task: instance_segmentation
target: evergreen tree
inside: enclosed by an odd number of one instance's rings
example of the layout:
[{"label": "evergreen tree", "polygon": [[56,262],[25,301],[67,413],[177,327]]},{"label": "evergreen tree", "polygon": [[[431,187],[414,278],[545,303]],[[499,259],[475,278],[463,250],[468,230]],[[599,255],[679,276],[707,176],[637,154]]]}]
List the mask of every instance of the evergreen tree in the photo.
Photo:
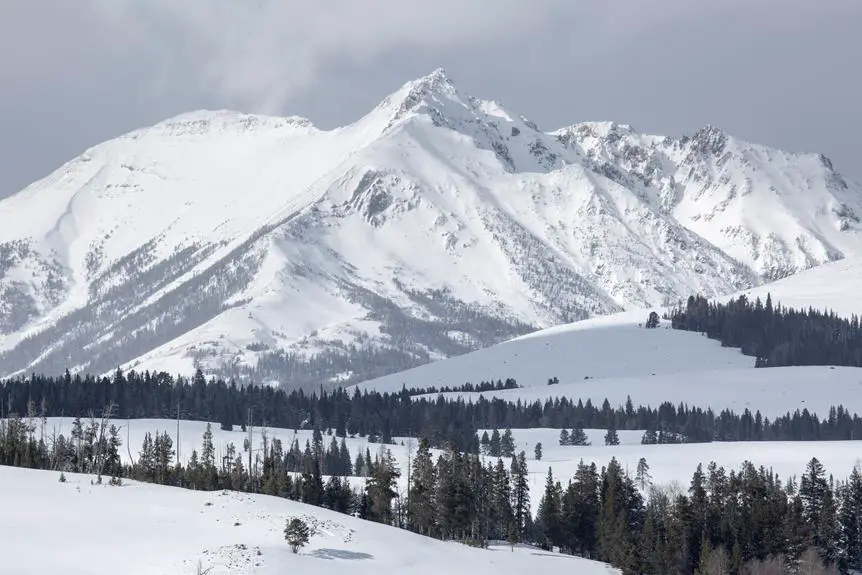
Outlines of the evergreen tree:
[{"label": "evergreen tree", "polygon": [[373,467],[366,489],[370,506],[368,518],[374,521],[391,525],[393,517],[392,502],[397,494],[395,490],[400,472],[392,455],[388,449],[382,449]]},{"label": "evergreen tree", "polygon": [[500,444],[501,450],[501,455],[504,457],[515,457],[515,447],[511,429],[507,428],[504,432],[502,436]]},{"label": "evergreen tree", "polygon": [[499,431],[495,428],[492,432],[491,437],[489,441],[489,455],[493,457],[500,457],[502,453],[501,448],[501,439]]},{"label": "evergreen tree", "polygon": [[571,445],[570,437],[568,429],[562,429],[560,433],[559,445],[564,446]]},{"label": "evergreen tree", "polygon": [[839,540],[839,554],[838,563],[841,568],[842,572],[862,571],[862,474],[857,466],[855,466],[846,484],[841,491],[841,501],[839,520],[840,535]]},{"label": "evergreen tree", "polygon": [[490,523],[497,530],[491,534],[496,538],[511,541],[516,534],[514,526],[514,518],[512,506],[512,493],[510,479],[502,459],[498,458],[493,473],[492,483]]},{"label": "evergreen tree", "polygon": [[536,524],[540,531],[544,545],[548,548],[562,543],[562,490],[559,483],[554,481],[552,470],[549,467],[544,492],[537,513]]},{"label": "evergreen tree", "polygon": [[571,445],[578,446],[589,446],[590,444],[584,429],[579,425],[572,429],[570,436]]},{"label": "evergreen tree", "polygon": [[651,476],[649,472],[649,466],[645,458],[641,457],[639,460],[636,471],[635,480],[638,486],[643,493],[651,484]]},{"label": "evergreen tree", "polygon": [[435,495],[437,487],[436,470],[430,452],[430,445],[427,439],[421,438],[419,444],[418,450],[413,462],[408,507],[408,524],[411,529],[423,535],[430,535],[434,532],[436,516]]},{"label": "evergreen tree", "polygon": [[487,430],[484,430],[480,442],[481,453],[485,455],[491,455],[490,450],[490,441],[489,436]]},{"label": "evergreen tree", "polygon": [[534,451],[534,455],[536,460],[539,461],[542,459],[542,446],[541,442],[538,442],[535,446]]},{"label": "evergreen tree", "polygon": [[620,443],[618,435],[612,420],[604,437],[604,442],[606,446],[616,446]]},{"label": "evergreen tree", "polygon": [[518,456],[512,459],[511,468],[512,498],[512,509],[516,532],[518,535],[518,540],[522,540],[526,532],[527,522],[530,515],[529,482],[528,470],[525,453],[521,451]]},{"label": "evergreen tree", "polygon": [[823,528],[827,512],[827,491],[829,491],[829,485],[825,477],[824,468],[817,458],[812,458],[806,467],[806,471],[801,480],[799,492],[803,508],[803,521],[812,529],[810,543],[820,549],[825,549],[831,542],[826,540]]},{"label": "evergreen tree", "polygon": [[648,445],[653,445],[658,443],[658,438],[655,430],[651,429],[647,429],[644,433],[641,440],[641,444]]}]

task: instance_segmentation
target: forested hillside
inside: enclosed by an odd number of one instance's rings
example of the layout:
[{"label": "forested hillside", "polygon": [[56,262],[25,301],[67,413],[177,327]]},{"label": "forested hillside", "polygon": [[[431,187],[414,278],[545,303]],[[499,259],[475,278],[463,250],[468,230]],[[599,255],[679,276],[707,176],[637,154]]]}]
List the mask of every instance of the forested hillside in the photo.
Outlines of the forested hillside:
[{"label": "forested hillside", "polygon": [[859,317],[841,318],[830,311],[800,310],[774,305],[769,294],[764,302],[757,297],[753,302],[743,295],[725,304],[710,301],[700,295],[689,297],[685,306],[673,309],[669,315],[673,329],[700,332],[721,342],[723,346],[741,348],[743,354],[757,357],[756,367],[800,366],[811,365],[862,366],[862,334]]}]

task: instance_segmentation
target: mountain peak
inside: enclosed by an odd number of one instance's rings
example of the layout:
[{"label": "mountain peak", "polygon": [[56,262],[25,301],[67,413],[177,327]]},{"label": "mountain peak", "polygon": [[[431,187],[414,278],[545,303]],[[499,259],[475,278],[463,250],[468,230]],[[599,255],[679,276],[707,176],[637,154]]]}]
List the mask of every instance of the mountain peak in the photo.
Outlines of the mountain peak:
[{"label": "mountain peak", "polygon": [[461,95],[444,68],[439,67],[427,75],[405,83],[396,91],[384,99],[376,109],[385,110],[389,118],[389,126],[411,112],[426,111],[431,112],[432,117],[441,116],[440,108],[453,104],[463,108],[471,98]]},{"label": "mountain peak", "polygon": [[439,93],[446,95],[451,95],[458,92],[451,78],[443,67],[439,67],[429,74],[411,81],[405,83],[401,89],[408,88],[410,92],[415,92],[424,94]]},{"label": "mountain peak", "polygon": [[692,137],[693,147],[703,154],[707,154],[718,155],[722,153],[728,141],[728,135],[721,129],[711,124],[707,124],[696,131]]}]

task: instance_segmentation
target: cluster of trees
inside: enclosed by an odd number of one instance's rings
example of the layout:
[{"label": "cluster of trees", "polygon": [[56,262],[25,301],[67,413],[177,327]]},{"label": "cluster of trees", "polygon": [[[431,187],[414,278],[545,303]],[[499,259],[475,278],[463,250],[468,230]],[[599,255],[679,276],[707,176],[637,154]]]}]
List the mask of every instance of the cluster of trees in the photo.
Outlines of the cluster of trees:
[{"label": "cluster of trees", "polygon": [[570,433],[566,428],[560,431],[559,445],[564,446],[589,446],[590,443],[583,428],[579,426],[575,426]]},{"label": "cluster of trees", "polygon": [[708,337],[720,341],[723,346],[740,348],[743,354],[756,357],[756,367],[765,367],[818,365],[862,366],[862,332],[858,316],[854,315],[849,319],[839,317],[832,312],[823,312],[812,309],[798,310],[773,304],[770,293],[764,302],[758,298],[753,302],[743,295],[725,304],[713,303],[700,295],[689,297],[684,307],[679,306],[669,313],[672,328],[703,333]]},{"label": "cluster of trees", "polygon": [[527,541],[533,525],[530,503],[529,478],[525,452],[521,451],[507,466],[502,459],[484,461],[481,457],[448,449],[434,461],[428,441],[422,439],[413,462],[405,516],[401,518],[401,526],[424,535],[483,546],[490,540]]},{"label": "cluster of trees", "polygon": [[269,426],[293,429],[334,429],[337,436],[366,436],[389,444],[394,436],[423,436],[440,449],[453,442],[460,451],[478,453],[480,448],[477,432],[482,429],[525,428],[581,428],[631,430],[654,430],[657,435],[692,442],[779,440],[845,440],[862,437],[862,418],[838,405],[822,418],[804,409],[771,420],[747,409],[741,413],[725,410],[719,413],[683,404],[663,403],[656,407],[634,406],[631,399],[615,409],[606,398],[600,405],[587,401],[559,398],[530,402],[512,402],[501,399],[480,397],[472,401],[413,396],[408,389],[395,394],[339,390],[330,393],[310,394],[259,386],[239,386],[219,380],[206,380],[200,371],[191,380],[160,374],[117,371],[112,378],[70,375],[54,378],[37,375],[0,381],[0,416],[17,413],[56,416],[98,412],[106,405],[113,404],[116,418],[174,418],[219,421],[225,429],[245,420],[249,410]]},{"label": "cluster of trees", "polygon": [[448,386],[438,387],[433,386],[425,388],[412,388],[408,390],[411,395],[420,395],[459,392],[475,392],[479,393],[483,392],[498,391],[510,389],[517,389],[521,387],[514,378],[508,378],[504,381],[499,379],[495,382],[491,381],[483,381],[475,385],[469,382],[459,386],[452,387]]},{"label": "cluster of trees", "polygon": [[513,436],[510,428],[506,428],[502,436],[498,429],[494,428],[490,436],[488,435],[487,430],[483,432],[480,442],[480,450],[483,455],[494,457],[515,457],[515,446]]},{"label": "cluster of trees", "polygon": [[642,459],[632,479],[614,458],[605,469],[582,463],[566,485],[555,479],[550,468],[531,538],[547,547],[556,546],[562,551],[610,562],[627,573],[654,574],[761,574],[854,572],[862,568],[862,473],[855,468],[846,482],[834,482],[817,459],[811,459],[799,483],[793,477],[784,482],[771,471],[745,461],[740,470],[728,472],[712,462],[705,471],[699,464],[687,490],[652,487],[647,462]]}]

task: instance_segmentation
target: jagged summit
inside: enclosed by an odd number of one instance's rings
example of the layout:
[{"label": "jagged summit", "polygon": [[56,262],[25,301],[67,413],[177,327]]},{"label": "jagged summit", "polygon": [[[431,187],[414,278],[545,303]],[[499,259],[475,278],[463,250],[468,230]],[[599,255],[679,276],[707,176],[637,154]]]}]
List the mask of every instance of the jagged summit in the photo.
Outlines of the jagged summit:
[{"label": "jagged summit", "polygon": [[317,384],[322,380],[346,383],[469,351],[539,328],[629,308],[662,304],[697,293],[713,296],[734,292],[828,261],[862,254],[862,191],[817,154],[793,154],[744,142],[708,125],[688,136],[672,138],[644,134],[615,122],[584,122],[548,133],[500,102],[464,94],[442,68],[400,87],[354,124],[320,131],[304,118],[278,118],[221,110],[186,113],[99,145],[0,204],[0,376],[20,371],[109,370],[122,366],[188,373],[196,367],[239,379]]},{"label": "jagged summit", "polygon": [[[453,108],[469,109],[471,98],[461,94],[444,69],[438,68],[426,76],[407,82],[392,94],[384,98],[375,110],[385,112],[388,117],[390,127],[410,113],[427,113],[440,125],[444,124],[447,112],[451,112]],[[462,109],[455,114],[463,113]]]}]

